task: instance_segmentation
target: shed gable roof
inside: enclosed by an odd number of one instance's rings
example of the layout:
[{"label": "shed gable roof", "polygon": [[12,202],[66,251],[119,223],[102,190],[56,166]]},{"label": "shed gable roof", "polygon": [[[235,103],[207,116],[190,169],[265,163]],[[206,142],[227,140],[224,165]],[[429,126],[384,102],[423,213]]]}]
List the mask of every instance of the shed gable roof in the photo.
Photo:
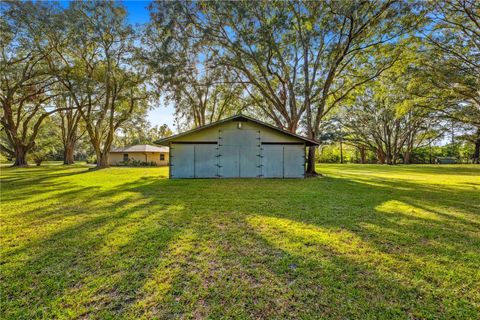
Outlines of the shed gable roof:
[{"label": "shed gable roof", "polygon": [[314,140],[295,134],[258,120],[252,118],[244,115],[236,115],[207,125],[205,125],[197,128],[181,133],[155,141],[154,143],[162,145],[167,143],[178,138],[183,137],[196,132],[219,125],[229,121],[239,120],[246,121],[251,121],[265,127],[267,127],[283,134],[297,138],[303,140],[307,146],[312,146],[320,144]]}]

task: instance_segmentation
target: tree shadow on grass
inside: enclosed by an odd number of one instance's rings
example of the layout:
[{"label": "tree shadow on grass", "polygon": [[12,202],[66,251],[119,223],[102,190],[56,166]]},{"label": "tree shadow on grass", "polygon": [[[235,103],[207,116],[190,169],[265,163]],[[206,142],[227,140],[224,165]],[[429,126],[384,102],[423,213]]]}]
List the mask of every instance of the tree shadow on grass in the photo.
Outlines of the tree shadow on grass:
[{"label": "tree shadow on grass", "polygon": [[[196,212],[203,220],[189,227],[196,243],[194,248],[183,253],[184,259],[192,261],[174,267],[173,279],[166,277],[170,272],[160,273],[153,282],[159,286],[168,279],[173,289],[166,290],[157,299],[155,286],[138,302],[135,315],[166,316],[217,316],[233,314],[263,318],[297,315],[301,317],[322,314],[326,317],[340,318],[345,317],[419,317],[474,318],[478,313],[478,297],[474,296],[476,286],[478,258],[474,253],[480,243],[474,232],[475,226],[457,218],[438,220],[422,217],[423,211],[418,217],[400,212],[384,212],[380,210],[382,204],[393,199],[390,190],[381,194],[381,189],[353,182],[349,189],[344,186],[349,181],[330,181],[326,183],[340,186],[348,193],[352,191],[357,194],[357,201],[362,201],[359,190],[376,193],[377,197],[367,205],[360,206],[362,211],[350,221],[345,217],[338,219],[338,214],[347,215],[351,212],[338,212],[337,199],[314,209],[292,199],[298,193],[305,195],[305,186],[296,182],[282,182],[290,187],[288,191],[278,191],[272,200],[270,189],[276,189],[277,182],[256,181],[256,187],[244,181],[171,181],[167,183],[144,179],[145,186],[136,190],[148,190],[149,194],[163,193],[168,196],[178,189],[184,191],[172,198],[184,198],[189,210]],[[294,232],[288,229],[277,234],[275,226],[262,233],[262,227],[271,223],[272,219],[283,219],[296,226]],[[265,219],[254,225],[250,222],[257,216],[251,212],[262,212]],[[443,191],[436,188],[426,188],[420,192],[438,193]],[[412,186],[399,186],[404,197]],[[316,233],[324,234],[324,241],[314,240]],[[335,237],[339,233],[346,233],[346,237]],[[459,272],[452,274],[452,267]],[[463,294],[457,291],[463,287]]]},{"label": "tree shadow on grass", "polygon": [[[161,190],[166,195],[173,195],[173,199],[183,198],[188,205],[188,209],[208,217],[231,214],[239,219],[247,218],[255,212],[268,217],[280,218],[318,228],[327,228],[331,234],[343,231],[347,232],[370,248],[363,261],[354,246],[345,254],[335,254],[334,270],[344,275],[352,268],[356,271],[345,279],[334,277],[340,283],[338,302],[328,304],[332,315],[342,310],[344,316],[349,317],[354,310],[375,316],[392,314],[397,316],[473,318],[478,314],[478,273],[480,238],[477,219],[476,190],[457,190],[451,187],[427,186],[422,187],[415,183],[371,178],[371,182],[377,186],[347,179],[326,178],[307,181],[270,181],[260,180],[253,183],[243,180],[187,181],[171,181],[167,183],[144,179],[143,190],[148,190],[149,195]],[[364,294],[357,302],[348,301],[347,306],[340,306],[342,294],[352,294],[348,289],[352,286],[365,288],[353,290],[354,296]],[[318,258],[313,256],[310,273],[307,278],[319,271],[314,266]],[[275,305],[273,295],[267,295],[268,299],[261,299],[265,305]],[[287,253],[295,257],[286,259],[298,262],[309,256],[296,257],[292,251]],[[281,273],[276,278],[284,287],[288,283]],[[302,245],[311,246],[306,238],[297,241],[300,250]],[[370,312],[372,298],[378,299],[375,311]],[[316,286],[316,280],[309,279],[303,284]],[[255,310],[252,306],[238,308],[244,312]],[[303,313],[312,315],[320,310],[312,309]],[[451,197],[460,197],[466,201],[451,201]],[[322,294],[318,292],[309,298],[318,299]],[[271,243],[268,250],[279,253]],[[275,269],[276,262],[272,261],[271,269]],[[209,224],[205,223],[201,227],[209,229]],[[235,247],[235,242],[230,242],[230,248]],[[228,290],[228,285],[222,285],[222,289]],[[282,237],[290,237],[287,231]],[[237,257],[237,262],[243,261],[241,257]],[[363,280],[366,273],[368,281]],[[196,225],[197,231],[202,229]]]},{"label": "tree shadow on grass", "polygon": [[[185,256],[197,254],[214,263],[205,265],[199,274],[199,261],[195,259],[177,268],[172,286],[177,288],[162,294],[160,299],[155,299],[155,288],[141,301],[150,301],[137,309],[137,316],[145,312],[163,316],[202,315],[243,314],[261,318],[290,315],[311,316],[322,312],[327,317],[423,317],[474,318],[478,313],[479,296],[474,293],[477,288],[480,239],[476,222],[442,210],[442,205],[451,209],[452,202],[444,195],[455,196],[460,195],[467,201],[456,205],[454,209],[476,218],[475,192],[435,186],[420,187],[412,183],[371,179],[377,186],[344,179],[327,178],[307,181],[217,180],[159,181],[148,177],[135,190],[145,195],[184,202],[187,210],[201,217],[203,222],[188,226],[198,242],[196,251],[186,251]],[[339,232],[347,232],[359,243],[348,247],[349,237],[341,240],[348,249],[344,252],[329,253],[327,258],[316,256],[316,250],[308,251],[309,246],[318,249],[326,243],[310,243],[309,238],[282,232],[278,239],[297,238],[295,248],[288,250],[268,239],[268,235],[275,234],[273,228],[267,232],[267,243],[258,241],[266,235],[248,233],[252,213],[259,213],[263,216],[284,219],[301,225],[296,229],[323,228],[328,229],[327,244]],[[285,270],[306,263],[305,271],[298,280],[301,285],[293,287]],[[420,198],[427,208],[434,206],[439,213],[417,206]],[[207,286],[205,290],[192,294],[199,285]],[[193,273],[198,277],[193,280],[184,275]],[[118,190],[129,190],[128,186],[120,186]],[[315,278],[325,272],[325,278]],[[303,290],[309,294],[297,296]],[[296,255],[295,250],[307,252]],[[219,304],[225,306],[220,312]],[[320,289],[307,291],[311,287]],[[160,279],[153,283],[162,284]],[[269,287],[269,281],[276,284]]]},{"label": "tree shadow on grass", "polygon": [[[391,258],[395,257],[399,265],[403,265],[402,276],[412,278],[404,284],[422,292],[422,298],[413,310],[430,310],[419,317],[476,318],[480,312],[480,293],[478,285],[480,278],[478,267],[480,263],[480,243],[478,199],[478,190],[458,190],[454,188],[434,186],[424,186],[395,180],[391,181],[369,177],[367,183],[346,179],[326,178],[325,183],[340,186],[342,190],[324,188],[317,201],[325,201],[305,211],[278,212],[269,216],[320,228],[327,228],[337,232],[347,231],[379,252]],[[365,267],[385,266],[384,276],[394,275],[396,269],[387,265],[381,260],[372,259],[365,264]],[[348,212],[341,204],[350,202]],[[428,283],[434,284],[434,288],[428,288]],[[333,197],[334,201],[329,201],[327,197]],[[461,198],[463,202],[451,199]],[[409,300],[403,301],[408,306]]]},{"label": "tree shadow on grass", "polygon": [[[297,273],[294,292],[298,294],[296,304],[302,306],[299,317],[313,317],[317,314],[329,318],[386,318],[475,318],[478,313],[477,306],[466,297],[457,296],[454,291],[448,292],[438,288],[433,275],[428,271],[419,276],[412,263],[400,255],[387,253],[365,241],[355,233],[343,229],[327,228],[304,224],[293,220],[263,216],[253,216],[247,219],[257,233],[261,236],[272,246],[284,251],[294,263],[295,270],[289,270],[293,274]],[[309,299],[302,296],[301,292],[309,292]],[[318,302],[317,306],[308,303],[312,301]]]},{"label": "tree shadow on grass", "polygon": [[[32,184],[36,184],[53,179],[54,178],[70,176],[85,173],[91,171],[88,167],[77,165],[72,166],[46,166],[38,167],[16,168],[1,168],[1,180],[2,184],[13,183],[17,183],[17,186],[27,186]],[[9,190],[8,185],[4,189]]]},{"label": "tree shadow on grass", "polygon": [[[35,235],[20,245],[11,249],[7,248],[2,255],[2,302],[1,310],[2,318],[75,318],[92,314],[101,318],[105,315],[119,313],[126,303],[135,298],[136,289],[142,286],[143,281],[157,264],[158,256],[179,230],[175,222],[181,220],[186,224],[188,220],[178,206],[172,207],[151,203],[150,199],[139,196],[131,192],[119,195],[112,191],[96,192],[96,201],[82,204],[82,199],[91,194],[90,188],[73,188],[60,194],[53,194],[52,197],[60,196],[65,203],[64,212],[57,212],[52,208],[40,215],[49,220],[41,221],[36,219],[40,216],[28,217],[29,221],[37,220],[42,234],[37,237]],[[69,205],[77,210],[73,216],[69,211]],[[55,216],[59,223],[55,224],[49,215]],[[81,203],[81,209],[76,208]]]}]

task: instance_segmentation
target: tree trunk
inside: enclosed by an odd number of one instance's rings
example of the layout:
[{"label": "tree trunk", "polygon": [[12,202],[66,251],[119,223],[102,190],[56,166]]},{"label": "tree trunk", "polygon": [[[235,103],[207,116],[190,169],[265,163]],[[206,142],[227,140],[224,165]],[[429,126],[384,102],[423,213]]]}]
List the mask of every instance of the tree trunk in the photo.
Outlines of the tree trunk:
[{"label": "tree trunk", "polygon": [[75,143],[73,142],[67,142],[67,143],[64,147],[64,165],[69,165],[74,164],[74,149]]},{"label": "tree trunk", "polygon": [[316,147],[314,146],[309,146],[308,149],[307,169],[306,171],[307,175],[317,175],[315,168],[315,155]]},{"label": "tree trunk", "polygon": [[431,141],[429,144],[429,164],[433,164],[433,159],[432,148]]},{"label": "tree trunk", "polygon": [[343,144],[341,140],[340,143],[340,163],[343,164]]},{"label": "tree trunk", "polygon": [[385,155],[385,160],[387,165],[391,165],[394,164],[394,160],[392,156],[391,151],[387,150],[386,154]]},{"label": "tree trunk", "polygon": [[382,150],[378,149],[377,152],[377,162],[380,164],[385,164],[385,154]]},{"label": "tree trunk", "polygon": [[13,166],[18,167],[24,167],[28,166],[27,160],[26,157],[27,153],[27,149],[26,147],[21,145],[17,145],[16,147],[15,145],[15,161],[13,165]]},{"label": "tree trunk", "polygon": [[360,153],[360,162],[361,164],[365,164],[366,157],[365,146],[361,146],[359,149]]},{"label": "tree trunk", "polygon": [[96,167],[99,168],[105,168],[109,167],[109,157],[108,152],[106,153],[101,152],[97,154],[97,158]]},{"label": "tree trunk", "polygon": [[408,150],[404,152],[404,164],[409,164],[411,163],[410,156],[410,150],[409,152]]},{"label": "tree trunk", "polygon": [[473,158],[473,163],[476,164],[480,164],[480,128],[478,128],[477,131],[477,137],[475,141],[475,146]]}]

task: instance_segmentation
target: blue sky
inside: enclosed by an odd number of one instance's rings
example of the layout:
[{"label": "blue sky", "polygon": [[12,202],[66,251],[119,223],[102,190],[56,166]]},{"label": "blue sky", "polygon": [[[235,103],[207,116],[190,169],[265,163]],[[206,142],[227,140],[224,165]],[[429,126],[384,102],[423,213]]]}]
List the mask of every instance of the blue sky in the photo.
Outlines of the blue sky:
[{"label": "blue sky", "polygon": [[[148,1],[138,0],[140,1],[121,1],[128,10],[128,18],[131,23],[143,23],[148,22],[149,18],[149,13],[146,7],[152,2]],[[61,6],[67,7],[72,0],[64,0],[60,1]]]},{"label": "blue sky", "polygon": [[128,12],[128,18],[131,23],[144,23],[148,22],[149,18],[149,13],[146,7],[150,4],[151,1],[124,1],[124,6],[127,8]]}]

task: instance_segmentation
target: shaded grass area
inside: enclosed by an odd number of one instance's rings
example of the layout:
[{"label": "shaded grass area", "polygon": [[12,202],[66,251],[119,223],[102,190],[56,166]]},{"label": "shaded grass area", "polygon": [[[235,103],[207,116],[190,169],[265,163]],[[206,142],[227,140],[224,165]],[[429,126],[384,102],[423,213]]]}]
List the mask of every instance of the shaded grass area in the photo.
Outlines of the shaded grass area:
[{"label": "shaded grass area", "polygon": [[321,178],[290,180],[168,180],[167,168],[115,168],[93,171],[84,165],[70,167],[50,166],[19,169],[1,168],[1,240],[0,319],[62,318],[126,318],[239,318],[412,319],[479,319],[480,313],[480,166],[428,166],[322,165],[317,169],[326,175]]}]

